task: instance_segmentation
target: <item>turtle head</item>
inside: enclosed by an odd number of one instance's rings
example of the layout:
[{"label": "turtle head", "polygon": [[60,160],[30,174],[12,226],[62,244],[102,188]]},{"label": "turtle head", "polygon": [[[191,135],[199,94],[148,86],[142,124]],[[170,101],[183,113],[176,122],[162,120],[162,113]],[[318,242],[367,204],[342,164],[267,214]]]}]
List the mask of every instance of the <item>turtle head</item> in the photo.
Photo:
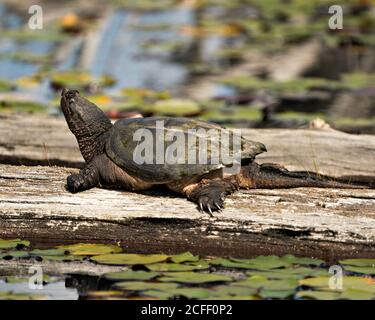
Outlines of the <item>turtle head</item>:
[{"label": "turtle head", "polygon": [[104,112],[93,103],[81,96],[77,90],[73,90],[63,89],[61,96],[61,108],[71,131],[76,137],[83,157],[88,163],[95,155],[103,152],[104,141],[107,132],[111,129],[112,125],[111,122]]}]

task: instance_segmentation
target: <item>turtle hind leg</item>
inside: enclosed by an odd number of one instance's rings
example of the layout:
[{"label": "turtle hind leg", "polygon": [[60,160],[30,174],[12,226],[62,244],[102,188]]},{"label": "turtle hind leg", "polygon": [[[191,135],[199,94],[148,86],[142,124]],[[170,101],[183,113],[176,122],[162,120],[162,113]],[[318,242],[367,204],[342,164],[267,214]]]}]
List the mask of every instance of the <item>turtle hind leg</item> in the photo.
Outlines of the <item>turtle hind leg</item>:
[{"label": "turtle hind leg", "polygon": [[92,161],[84,168],[80,170],[80,172],[76,174],[72,174],[67,177],[67,188],[70,192],[75,193],[93,188],[99,185],[99,171],[95,162],[96,161]]}]

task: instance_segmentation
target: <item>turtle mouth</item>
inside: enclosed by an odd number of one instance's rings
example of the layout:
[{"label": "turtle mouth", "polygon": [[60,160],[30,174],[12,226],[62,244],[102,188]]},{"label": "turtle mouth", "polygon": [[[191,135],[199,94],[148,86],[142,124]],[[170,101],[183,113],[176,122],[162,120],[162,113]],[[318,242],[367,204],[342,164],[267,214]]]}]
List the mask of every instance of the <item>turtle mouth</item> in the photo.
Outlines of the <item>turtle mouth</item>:
[{"label": "turtle mouth", "polygon": [[72,115],[73,114],[73,110],[75,106],[76,102],[75,98],[79,95],[79,92],[76,90],[69,90],[65,88],[64,88],[61,95],[62,97],[61,102],[61,106],[64,112],[65,114],[65,111],[68,115]]}]

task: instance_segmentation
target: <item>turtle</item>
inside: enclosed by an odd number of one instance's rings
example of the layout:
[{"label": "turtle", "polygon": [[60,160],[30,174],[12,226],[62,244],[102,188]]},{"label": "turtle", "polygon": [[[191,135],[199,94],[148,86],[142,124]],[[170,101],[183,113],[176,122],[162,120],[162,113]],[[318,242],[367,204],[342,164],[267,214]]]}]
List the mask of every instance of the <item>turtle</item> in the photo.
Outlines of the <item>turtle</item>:
[{"label": "turtle", "polygon": [[[207,161],[200,162],[193,156],[191,161],[180,161],[187,157],[176,156],[176,149],[172,153],[174,157],[165,158],[160,161],[155,157],[157,138],[165,138],[166,133],[190,139],[208,138],[201,132],[224,132],[228,138],[232,137],[230,131],[217,124],[191,118],[153,117],[120,119],[113,123],[100,108],[81,95],[77,89],[63,89],[61,95],[61,108],[69,128],[76,138],[81,153],[86,164],[79,172],[68,175],[66,189],[73,193],[83,191],[96,187],[141,192],[156,186],[165,185],[169,190],[182,195],[197,204],[197,208],[212,215],[213,211],[221,211],[224,205],[225,197],[240,189],[270,188],[317,187],[353,187],[351,186],[309,173],[289,171],[280,165],[267,163],[259,164],[254,160],[257,155],[267,151],[265,144],[242,137],[237,139],[238,150],[234,151],[234,139],[228,139],[229,152],[232,156],[229,161],[221,158],[212,152],[212,147],[224,144],[222,135],[210,136],[211,140],[207,148]],[[135,152],[146,139],[138,139],[142,132],[152,138],[141,153]],[[165,150],[178,140],[159,139]],[[139,161],[135,154],[140,157],[149,152],[151,161]],[[163,132],[156,130],[159,123],[163,123]],[[198,154],[202,151],[198,143]],[[197,146],[193,141],[190,146]]]}]

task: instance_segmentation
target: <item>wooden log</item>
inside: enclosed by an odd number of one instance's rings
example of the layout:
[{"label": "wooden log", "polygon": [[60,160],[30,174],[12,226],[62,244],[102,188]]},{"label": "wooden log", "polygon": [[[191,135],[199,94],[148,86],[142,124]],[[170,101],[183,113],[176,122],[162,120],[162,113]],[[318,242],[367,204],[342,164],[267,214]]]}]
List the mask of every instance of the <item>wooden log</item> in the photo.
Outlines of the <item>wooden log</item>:
[{"label": "wooden log", "polygon": [[[337,178],[370,182],[375,180],[375,167],[374,163],[375,147],[375,136],[367,135],[354,135],[332,130],[323,130],[301,129],[297,130],[279,129],[242,129],[242,134],[250,139],[262,142],[267,146],[268,152],[260,155],[256,160],[261,163],[272,162],[283,165],[290,170],[306,170]],[[69,130],[63,118],[59,117],[22,115],[6,115],[0,117],[0,163],[27,165],[54,165],[72,167],[80,167],[84,164],[74,137]]]},{"label": "wooden log", "polygon": [[347,190],[302,188],[283,190],[255,190],[241,191],[227,198],[225,210],[210,217],[199,212],[194,204],[185,199],[161,189],[141,194],[101,189],[97,188],[77,194],[71,194],[65,190],[66,175],[78,169],[34,166],[30,167],[22,166],[0,165],[0,238],[23,238],[47,246],[64,243],[91,242],[120,243],[127,251],[138,252],[157,252],[176,253],[186,250],[203,255],[225,255],[239,257],[249,257],[261,254],[291,254],[320,257],[330,261],[339,257],[375,257],[375,190]]}]

